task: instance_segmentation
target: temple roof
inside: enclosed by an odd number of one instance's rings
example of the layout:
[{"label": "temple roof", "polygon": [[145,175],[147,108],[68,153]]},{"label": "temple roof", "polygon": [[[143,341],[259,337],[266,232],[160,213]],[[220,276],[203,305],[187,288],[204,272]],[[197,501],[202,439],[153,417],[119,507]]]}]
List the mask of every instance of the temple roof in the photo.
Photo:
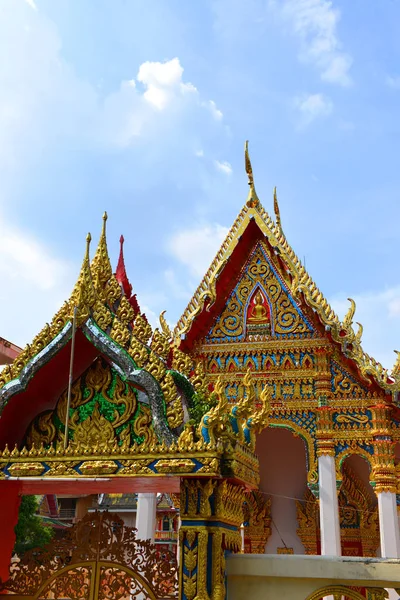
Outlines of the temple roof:
[{"label": "temple roof", "polygon": [[[192,373],[192,360],[177,349],[171,349],[170,336],[157,329],[153,330],[138,305],[135,296],[127,297],[124,290],[131,294],[131,287],[128,280],[123,286],[113,273],[107,249],[106,234],[107,215],[104,215],[103,227],[98,246],[92,262],[89,257],[91,236],[87,237],[86,250],[80,273],[71,295],[51,321],[22,351],[11,365],[7,365],[0,373],[0,433],[9,444],[21,438],[23,428],[32,417],[31,413],[52,408],[55,401],[67,385],[73,323],[75,314],[76,335],[74,369],[74,376],[79,377],[100,354],[118,366],[128,377],[142,379],[136,383],[149,395],[154,422],[160,425],[156,435],[170,444],[174,438],[168,428],[175,429],[183,422],[183,411],[171,373],[175,372],[185,377]],[[164,399],[152,404],[150,387],[158,398],[160,388]],[[119,275],[120,281],[124,270],[123,256],[121,251]],[[167,404],[168,427],[164,415],[163,401]],[[165,329],[165,320],[161,317],[161,330]],[[13,396],[18,396],[18,403],[10,402]],[[46,390],[46,394],[41,393],[42,385]]]},{"label": "temple roof", "polygon": [[[223,280],[220,287],[226,291],[227,278],[223,275],[229,267],[234,268],[231,263],[237,263],[240,247],[244,253],[251,249],[259,235],[268,241],[275,254],[278,255],[288,276],[289,290],[296,302],[301,298],[315,313],[326,330],[340,347],[346,357],[355,362],[362,376],[372,378],[381,388],[397,393],[400,389],[400,355],[390,377],[381,364],[364,352],[361,345],[362,328],[360,324],[356,333],[353,328],[353,319],[355,312],[355,302],[349,298],[350,307],[343,321],[340,320],[301,262],[288,242],[282,229],[276,190],[274,192],[275,223],[260,202],[256,192],[250,159],[246,141],[245,154],[245,165],[248,176],[249,192],[247,200],[227,235],[215,257],[176,326],[173,333],[176,345],[186,348],[185,339],[191,335],[202,315],[210,312],[217,301],[217,286]],[[248,256],[242,256],[241,260],[245,260]],[[246,245],[246,235],[249,241]]]}]

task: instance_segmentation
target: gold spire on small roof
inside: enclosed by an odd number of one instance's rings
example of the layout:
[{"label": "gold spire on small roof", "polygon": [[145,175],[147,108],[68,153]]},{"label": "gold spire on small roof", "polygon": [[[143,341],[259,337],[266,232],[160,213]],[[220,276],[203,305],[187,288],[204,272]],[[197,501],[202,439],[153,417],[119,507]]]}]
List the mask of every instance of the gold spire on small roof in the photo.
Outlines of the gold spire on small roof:
[{"label": "gold spire on small roof", "polygon": [[106,234],[107,212],[104,212],[102,229],[97,249],[92,262],[92,271],[96,274],[95,281],[96,288],[101,289],[110,278],[112,274],[112,269],[108,253]]},{"label": "gold spire on small roof", "polygon": [[255,207],[259,204],[259,200],[255,188],[252,167],[249,155],[248,148],[248,140],[245,143],[245,166],[246,172],[248,176],[248,184],[250,187],[246,203],[248,207]]},{"label": "gold spire on small roof", "polygon": [[90,252],[91,234],[88,232],[86,239],[86,248],[84,257],[81,268],[80,274],[70,297],[69,304],[71,308],[76,307],[79,309],[80,317],[85,319],[88,313],[88,308],[94,305],[95,300],[95,296],[90,265]]}]

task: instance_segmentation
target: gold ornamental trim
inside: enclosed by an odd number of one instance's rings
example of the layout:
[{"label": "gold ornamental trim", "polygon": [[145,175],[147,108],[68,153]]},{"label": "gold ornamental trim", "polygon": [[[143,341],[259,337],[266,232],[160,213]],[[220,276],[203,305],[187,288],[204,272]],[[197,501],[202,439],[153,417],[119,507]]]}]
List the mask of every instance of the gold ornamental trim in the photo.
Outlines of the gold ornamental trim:
[{"label": "gold ornamental trim", "polygon": [[239,242],[242,235],[253,219],[275,251],[286,265],[291,278],[290,291],[294,298],[302,296],[309,307],[315,310],[322,323],[345,354],[355,362],[363,378],[368,382],[371,376],[382,389],[393,392],[400,391],[400,353],[398,356],[390,376],[380,363],[363,351],[361,343],[363,329],[360,323],[356,332],[353,328],[353,322],[356,306],[354,300],[350,299],[350,307],[342,322],[340,320],[301,262],[288,242],[279,223],[274,222],[261,204],[255,192],[252,170],[248,168],[249,162],[246,158],[246,168],[249,178],[252,201],[247,201],[233,224],[210,266],[177,324],[173,333],[176,345],[180,344],[181,337],[188,333],[196,317],[206,305],[212,306],[216,299],[216,285],[218,278]]}]

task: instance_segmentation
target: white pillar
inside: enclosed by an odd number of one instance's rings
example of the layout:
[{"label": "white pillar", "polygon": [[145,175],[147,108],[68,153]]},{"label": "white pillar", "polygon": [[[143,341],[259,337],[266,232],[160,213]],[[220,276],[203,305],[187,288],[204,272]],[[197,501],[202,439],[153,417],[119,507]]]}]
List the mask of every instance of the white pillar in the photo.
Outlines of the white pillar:
[{"label": "white pillar", "polygon": [[137,535],[138,539],[146,540],[149,539],[154,543],[155,534],[156,518],[157,494],[153,493],[138,493],[136,520]]},{"label": "white pillar", "polygon": [[395,493],[388,491],[377,492],[378,501],[379,521],[381,549],[381,554],[383,558],[400,558],[400,547],[399,524],[397,512],[396,497]]},{"label": "white pillar", "polygon": [[339,517],[338,497],[337,493],[336,480],[335,457],[327,454],[322,454],[318,459],[319,483],[320,528],[321,532],[321,555],[341,556],[340,524]]}]

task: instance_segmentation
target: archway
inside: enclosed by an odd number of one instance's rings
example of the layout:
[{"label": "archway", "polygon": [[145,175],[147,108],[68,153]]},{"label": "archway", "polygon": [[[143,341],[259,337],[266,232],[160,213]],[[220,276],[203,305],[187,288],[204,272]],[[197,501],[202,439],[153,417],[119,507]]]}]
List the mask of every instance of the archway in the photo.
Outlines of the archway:
[{"label": "archway", "polygon": [[341,531],[342,556],[376,556],[379,545],[379,521],[376,496],[370,482],[370,466],[366,459],[359,455],[353,454],[346,457],[341,464],[341,471],[342,481],[339,494],[339,512]]},{"label": "archway", "polygon": [[307,463],[305,443],[302,439],[296,436],[289,429],[268,427],[257,437],[256,450],[260,463],[260,491],[271,498],[271,533],[266,545],[266,553],[282,553],[305,554],[305,548],[297,533],[298,527],[296,508],[296,502],[304,498],[307,489]]}]

